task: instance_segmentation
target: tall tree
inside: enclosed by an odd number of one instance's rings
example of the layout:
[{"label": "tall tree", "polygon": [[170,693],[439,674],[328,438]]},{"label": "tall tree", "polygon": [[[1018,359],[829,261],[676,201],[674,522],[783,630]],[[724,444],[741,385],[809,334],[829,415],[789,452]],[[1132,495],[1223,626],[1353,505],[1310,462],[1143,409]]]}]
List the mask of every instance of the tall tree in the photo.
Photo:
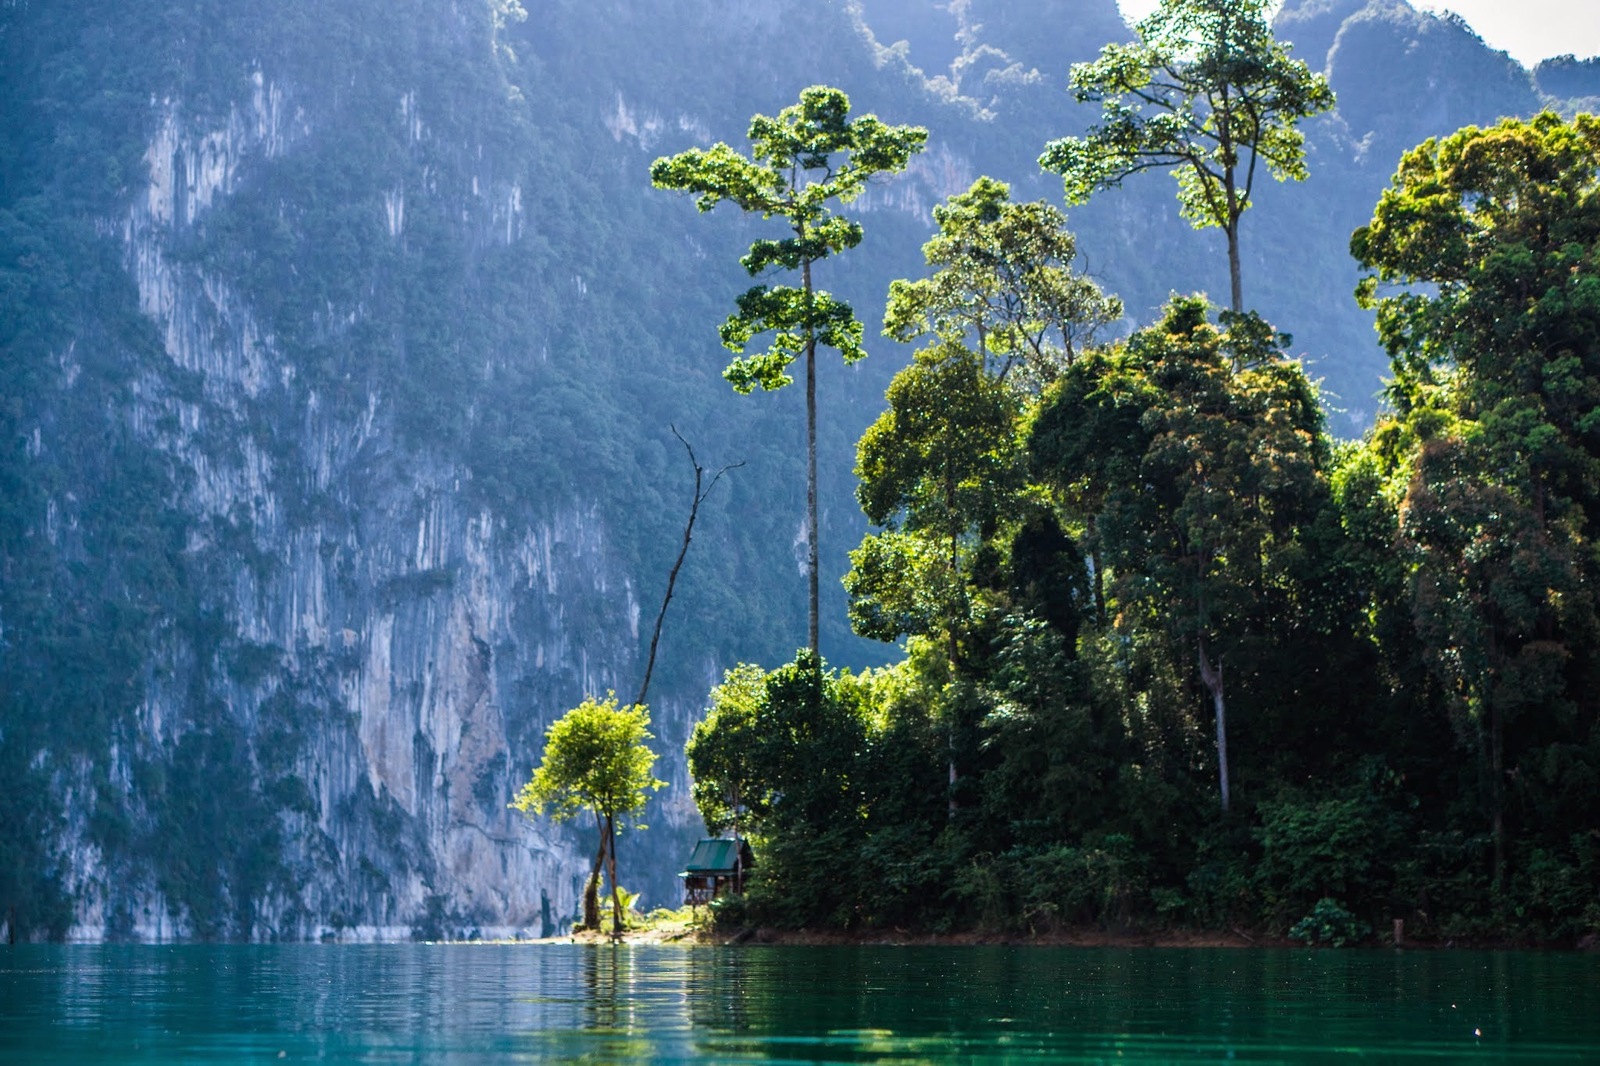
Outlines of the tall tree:
[{"label": "tall tree", "polygon": [[917,352],[912,364],[896,375],[887,391],[888,408],[865,432],[858,445],[858,498],[869,521],[885,530],[868,536],[852,555],[853,568],[845,580],[851,595],[851,621],[859,634],[892,641],[906,634],[946,636],[954,661],[969,610],[967,585],[969,557],[1013,510],[1024,479],[1017,433],[1022,411],[1021,396],[984,371],[980,358],[964,347],[948,340]]},{"label": "tall tree", "polygon": [[543,814],[548,807],[554,820],[567,820],[589,809],[595,814],[602,850],[606,851],[612,891],[614,935],[621,935],[623,924],[616,865],[615,839],[617,818],[644,808],[647,790],[658,789],[665,783],[652,777],[651,769],[657,757],[645,743],[650,739],[648,709],[641,705],[619,707],[614,693],[603,700],[588,698],[550,726],[541,764],[510,806],[525,813]]},{"label": "tall tree", "polygon": [[[887,409],[858,442],[858,498],[869,521],[885,530],[864,538],[846,580],[853,628],[860,634],[888,641],[906,634],[942,638],[952,667],[958,667],[973,626],[973,561],[996,542],[1001,526],[1017,521],[1026,480],[1019,431],[1027,396],[1058,376],[1099,328],[1121,317],[1121,303],[1073,268],[1077,245],[1060,211],[1041,202],[1012,203],[1007,184],[984,177],[933,210],[939,230],[922,248],[932,276],[892,282],[883,332],[897,340],[933,339],[889,385]],[[952,712],[948,725],[950,784],[959,781],[966,729]]]},{"label": "tall tree", "polygon": [[1569,123],[1548,112],[1526,121],[1508,119],[1489,129],[1469,127],[1407,153],[1369,223],[1353,234],[1352,253],[1367,270],[1358,297],[1378,312],[1378,327],[1396,371],[1390,394],[1403,435],[1412,442],[1410,485],[1401,511],[1400,544],[1411,566],[1412,608],[1427,660],[1451,700],[1457,729],[1477,755],[1496,888],[1505,888],[1512,828],[1508,791],[1522,789],[1528,818],[1558,843],[1588,817],[1570,807],[1571,787],[1542,789],[1555,765],[1592,766],[1598,752],[1575,755],[1595,720],[1596,664],[1588,653],[1600,631],[1592,533],[1600,517],[1600,119],[1582,114]]},{"label": "tall tree", "polygon": [[939,231],[922,247],[931,276],[891,282],[883,333],[900,341],[932,339],[890,383],[886,410],[858,441],[858,498],[869,521],[887,531],[867,538],[851,558],[852,621],[860,633],[884,639],[943,631],[954,655],[966,611],[965,558],[1017,512],[1025,475],[1017,434],[1027,395],[1056,378],[1100,328],[1121,317],[1121,303],[1072,267],[1077,244],[1060,211],[1041,202],[1014,203],[1007,184],[982,176],[966,191],[933,208]]},{"label": "tall tree", "polygon": [[[869,520],[885,530],[867,535],[851,555],[852,567],[846,578],[852,627],[862,635],[887,641],[909,634],[942,641],[952,668],[961,664],[974,619],[973,560],[993,538],[1002,519],[1015,511],[1023,470],[1017,432],[1022,412],[1021,394],[986,372],[982,358],[955,340],[944,340],[917,353],[912,364],[896,375],[887,392],[888,408],[858,442],[858,497]],[[956,700],[946,707],[948,808],[952,816],[972,730],[970,701]]]},{"label": "tall tree", "polygon": [[1226,234],[1233,312],[1243,311],[1239,239],[1240,217],[1250,204],[1260,163],[1278,180],[1303,180],[1307,175],[1300,121],[1330,109],[1335,100],[1326,80],[1289,55],[1289,49],[1273,37],[1266,15],[1271,0],[1163,0],[1157,10],[1136,25],[1137,43],[1108,45],[1094,62],[1073,65],[1070,88],[1078,102],[1102,104],[1103,120],[1082,137],[1068,137],[1049,142],[1039,160],[1041,167],[1062,174],[1069,203],[1082,203],[1095,191],[1119,185],[1126,176],[1151,169],[1174,168],[1183,216],[1198,228],[1219,227]]},{"label": "tall tree", "polygon": [[[1203,299],[1175,299],[1162,322],[1132,336],[1122,353],[1082,361],[1047,395],[1033,427],[1031,449],[1039,473],[1065,489],[1064,497],[1100,511],[1070,515],[1093,531],[1095,554],[1107,568],[1110,587],[1105,593],[1119,629],[1164,629],[1196,664],[1215,719],[1220,804],[1227,810],[1231,797],[1224,659],[1250,635],[1270,631],[1275,605],[1290,600],[1296,538],[1326,496],[1326,448],[1315,392],[1298,365],[1282,357],[1283,339],[1254,315],[1224,315],[1225,330],[1209,324]],[[1142,407],[1134,424],[1119,415],[1132,403]],[[1114,431],[1099,440],[1081,431],[1086,425]]]},{"label": "tall tree", "polygon": [[[737,311],[720,327],[723,344],[738,355],[723,373],[738,393],[776,389],[792,383],[787,367],[798,357],[804,356],[807,430],[808,646],[816,654],[819,648],[819,545],[816,458],[816,349],[819,344],[836,349],[849,364],[865,356],[862,325],[849,305],[813,285],[813,265],[861,243],[861,224],[835,213],[833,205],[855,201],[875,175],[900,173],[927,142],[925,128],[887,125],[871,114],[851,118],[848,96],[836,88],[814,85],[775,117],[756,114],[748,129],[749,157],[724,143],[655,160],[650,171],[655,186],[696,194],[698,209],[708,212],[725,200],[766,219],[782,219],[790,231],[788,237],[755,240],[740,262],[753,278],[772,268],[800,272],[800,287],[757,285],[737,298]],[[747,356],[746,347],[757,335],[773,334],[767,351]]]},{"label": "tall tree", "polygon": [[1020,366],[1023,383],[1037,387],[1055,378],[1099,329],[1123,316],[1121,300],[1103,293],[1094,281],[1073,269],[1078,247],[1061,211],[1043,201],[1013,203],[1007,184],[982,176],[968,190],[933,208],[938,231],[922,248],[933,274],[928,278],[892,281],[884,323],[884,334],[906,343],[929,335],[964,344],[981,356],[997,378],[1007,380]]}]

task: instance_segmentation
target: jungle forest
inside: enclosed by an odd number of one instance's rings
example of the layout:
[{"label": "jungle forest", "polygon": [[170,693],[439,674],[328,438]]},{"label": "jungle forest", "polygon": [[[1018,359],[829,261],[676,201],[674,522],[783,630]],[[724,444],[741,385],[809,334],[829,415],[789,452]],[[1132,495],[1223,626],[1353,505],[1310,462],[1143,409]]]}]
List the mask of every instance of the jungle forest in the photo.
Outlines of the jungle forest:
[{"label": "jungle forest", "polygon": [[[1167,2],[1126,44],[1072,70],[1076,97],[1103,108],[1098,125],[1042,147],[1041,166],[1062,175],[1069,203],[1105,195],[1144,170],[1174,171],[1185,216],[1224,238],[1232,301],[1174,293],[1158,322],[1118,335],[1121,303],[1086,274],[1063,212],[984,177],[936,208],[924,273],[891,285],[881,331],[918,347],[856,448],[857,499],[872,528],[850,555],[848,620],[857,634],[904,648],[900,662],[857,672],[829,668],[812,641],[788,665],[728,670],[688,745],[696,802],[709,829],[751,835],[759,858],[748,895],[718,900],[720,921],[784,927],[1035,933],[1077,926],[1259,930],[1312,943],[1360,943],[1402,921],[1416,938],[1572,942],[1600,931],[1600,553],[1592,536],[1600,517],[1600,119],[1549,114],[1463,130],[1409,150],[1349,250],[1364,273],[1352,298],[1373,311],[1391,366],[1382,414],[1359,441],[1330,436],[1317,384],[1290,354],[1293,339],[1252,311],[1238,246],[1249,241],[1251,182],[1306,177],[1299,122],[1332,106],[1328,85],[1271,38],[1259,3]],[[778,116],[753,119],[750,157],[724,144],[656,162],[655,183],[783,219],[781,237],[756,241],[744,263],[753,278],[803,274],[800,288],[758,283],[723,329],[735,389],[788,385],[787,366],[831,346],[850,360],[864,329],[849,307],[811,288],[810,262],[854,248],[864,231],[841,212],[870,171],[901,168],[926,134],[858,116],[839,92],[816,87]],[[743,346],[767,332],[777,339],[754,360]]]}]

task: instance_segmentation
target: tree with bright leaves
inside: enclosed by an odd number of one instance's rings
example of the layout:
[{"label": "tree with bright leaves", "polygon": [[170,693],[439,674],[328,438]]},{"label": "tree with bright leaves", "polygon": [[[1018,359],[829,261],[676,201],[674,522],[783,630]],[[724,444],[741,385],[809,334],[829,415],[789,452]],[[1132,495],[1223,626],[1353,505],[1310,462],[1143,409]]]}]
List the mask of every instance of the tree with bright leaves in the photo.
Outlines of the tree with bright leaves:
[{"label": "tree with bright leaves", "polygon": [[[819,650],[819,552],[816,457],[816,350],[819,344],[837,350],[848,364],[864,358],[863,328],[849,304],[814,286],[813,265],[860,244],[863,234],[860,223],[836,213],[835,206],[852,203],[874,177],[904,171],[913,155],[925,148],[927,131],[919,127],[887,125],[871,114],[851,118],[849,97],[838,89],[816,85],[803,91],[798,102],[774,116],[755,115],[748,130],[749,156],[724,143],[655,160],[650,175],[655,186],[695,194],[702,213],[727,200],[744,211],[784,222],[787,236],[755,240],[741,263],[753,279],[770,269],[800,272],[800,285],[756,285],[737,298],[737,308],[720,329],[723,344],[737,354],[723,375],[743,395],[756,389],[775,390],[793,382],[787,370],[795,359],[804,358],[807,432],[808,645],[814,654]],[[766,351],[747,354],[751,341],[771,333]]]},{"label": "tree with bright leaves", "polygon": [[[984,177],[933,210],[938,232],[922,247],[932,275],[891,284],[883,332],[899,341],[931,340],[892,381],[886,393],[888,407],[859,440],[857,452],[858,498],[869,521],[880,528],[851,553],[852,568],[846,577],[852,627],[861,635],[887,641],[910,635],[942,641],[953,667],[961,663],[976,611],[973,562],[1019,512],[1026,479],[1019,433],[1027,398],[1070,366],[1098,329],[1121,317],[1121,303],[1073,268],[1077,244],[1060,211],[1041,202],[1013,203],[1007,184]],[[966,726],[953,717],[947,722],[951,786],[960,779]]]},{"label": "tree with bright leaves", "polygon": [[858,772],[868,730],[852,675],[829,671],[820,659],[801,648],[794,661],[769,672],[744,664],[727,673],[723,683],[712,690],[710,713],[696,727],[686,748],[697,805],[710,831],[733,828],[740,833],[826,824],[835,818],[857,819],[866,783]]},{"label": "tree with bright leaves", "polygon": [[1077,244],[1060,211],[1041,202],[1015,203],[1006,184],[983,176],[933,211],[939,230],[922,246],[931,276],[891,282],[883,333],[902,342],[932,339],[889,384],[886,409],[857,443],[858,498],[869,521],[885,531],[868,536],[852,555],[853,568],[846,579],[853,626],[860,634],[890,641],[904,635],[944,635],[954,660],[970,607],[966,578],[969,558],[1017,511],[1025,479],[1018,431],[1028,396],[1069,368],[1097,330],[1121,317],[1121,303],[1073,268]]},{"label": "tree with bright leaves", "polygon": [[885,529],[867,537],[851,555],[853,567],[846,579],[852,624],[860,635],[888,641],[904,635],[944,635],[955,655],[970,608],[967,578],[969,557],[1013,509],[1023,481],[1018,426],[1023,411],[1019,395],[985,372],[980,358],[961,345],[945,341],[918,352],[910,365],[896,375],[887,392],[888,408],[866,431],[858,444],[858,498],[869,521]]},{"label": "tree with bright leaves", "polygon": [[[1024,483],[1018,429],[1023,407],[1021,394],[987,372],[982,358],[955,340],[943,340],[916,353],[912,364],[895,375],[887,391],[888,407],[858,442],[858,498],[868,519],[883,531],[868,534],[851,554],[852,567],[845,579],[852,628],[863,636],[890,642],[908,634],[942,642],[953,667],[962,660],[976,610],[972,576],[974,558],[990,542],[1003,519],[1012,513]],[[947,715],[949,810],[954,814],[971,725],[952,707]]]},{"label": "tree with bright leaves", "polygon": [[1127,176],[1153,169],[1174,169],[1182,215],[1198,228],[1219,227],[1226,235],[1233,311],[1243,311],[1239,240],[1240,218],[1250,204],[1261,165],[1277,180],[1303,180],[1307,175],[1300,121],[1331,109],[1335,99],[1327,82],[1274,38],[1266,17],[1271,0],[1163,0],[1157,10],[1136,25],[1137,42],[1107,46],[1097,60],[1072,67],[1071,90],[1077,101],[1102,105],[1102,120],[1083,137],[1064,137],[1048,144],[1039,161],[1042,168],[1062,174],[1068,202],[1080,204],[1096,191],[1119,185]]},{"label": "tree with bright leaves", "polygon": [[1122,303],[1072,266],[1077,256],[1076,241],[1061,210],[1041,201],[1018,203],[1011,200],[1009,185],[981,176],[968,190],[933,208],[938,231],[922,248],[933,275],[923,279],[892,281],[884,324],[884,334],[906,343],[928,336],[960,342],[981,355],[998,380],[1007,381],[1014,374],[1033,389],[1050,381],[1090,343],[1098,330],[1122,317]]},{"label": "tree with bright leaves", "polygon": [[763,786],[756,751],[759,735],[757,717],[764,694],[766,672],[747,663],[726,672],[723,683],[711,689],[710,708],[706,718],[696,724],[686,748],[693,788],[693,798],[709,833],[719,833],[731,829],[739,837],[753,830],[767,814],[770,796]]},{"label": "tree with bright leaves", "polygon": [[[590,810],[595,814],[601,849],[607,856],[612,893],[614,935],[621,935],[623,921],[616,869],[615,837],[618,819],[643,809],[649,790],[659,789],[665,783],[652,777],[651,769],[657,757],[649,748],[649,710],[643,705],[618,706],[614,693],[601,700],[590,697],[549,726],[542,762],[510,806],[527,814],[548,814],[557,821],[568,820]],[[596,891],[592,876],[585,896]]]}]

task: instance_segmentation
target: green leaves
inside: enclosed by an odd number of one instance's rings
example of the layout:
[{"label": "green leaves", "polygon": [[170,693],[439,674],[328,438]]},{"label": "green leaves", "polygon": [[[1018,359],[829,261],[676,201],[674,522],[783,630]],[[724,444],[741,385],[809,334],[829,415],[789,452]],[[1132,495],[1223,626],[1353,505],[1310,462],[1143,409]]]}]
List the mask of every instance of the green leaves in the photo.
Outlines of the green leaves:
[{"label": "green leaves", "polygon": [[758,667],[743,663],[726,673],[722,684],[711,689],[709,715],[695,725],[686,749],[693,786],[693,799],[709,832],[718,833],[731,828],[748,829],[740,824],[742,814],[751,816],[745,820],[758,822],[766,812],[766,796],[753,752],[757,741],[756,712],[764,694],[764,672]]},{"label": "green leaves", "polygon": [[924,245],[924,256],[936,273],[925,279],[892,282],[884,323],[884,334],[905,342],[928,336],[967,345],[991,364],[1002,379],[1016,369],[1019,383],[1036,387],[1054,378],[1100,329],[1122,317],[1122,303],[1071,267],[1077,255],[1076,242],[1061,211],[1043,202],[1012,203],[1007,184],[982,176],[966,191],[933,208],[939,232]]},{"label": "green leaves", "polygon": [[848,363],[863,358],[862,330],[849,305],[811,287],[810,265],[859,245],[864,233],[858,222],[831,213],[830,202],[853,202],[874,175],[899,173],[926,144],[926,131],[918,127],[887,125],[871,114],[851,119],[848,96],[838,89],[816,85],[803,91],[799,101],[775,116],[755,115],[749,127],[750,153],[748,158],[724,143],[655,160],[650,175],[655,186],[696,194],[699,209],[707,212],[725,200],[766,219],[782,219],[790,229],[788,237],[756,239],[740,262],[753,278],[770,269],[803,271],[800,288],[757,286],[738,298],[738,310],[721,328],[722,343],[741,355],[752,338],[769,331],[775,335],[767,352],[734,360],[724,374],[738,392],[781,388],[793,380],[785,371],[794,358],[819,344],[837,349]]},{"label": "green leaves", "polygon": [[976,570],[993,568],[996,546],[1026,509],[1027,478],[1019,434],[1028,395],[1069,368],[1097,329],[1121,316],[1121,303],[1071,268],[1077,247],[1060,211],[1043,203],[1012,203],[1006,184],[984,177],[933,210],[940,231],[923,246],[931,277],[892,282],[883,332],[904,342],[928,336],[933,342],[890,382],[887,409],[857,443],[858,498],[868,519],[887,532],[867,537],[853,554],[847,584],[854,630],[877,639],[943,634],[953,650],[974,626]]},{"label": "green leaves", "polygon": [[828,218],[827,201],[852,202],[873,176],[904,171],[911,156],[925,148],[927,132],[920,127],[887,125],[871,114],[849,120],[849,98],[839,89],[815,85],[802,92],[800,102],[772,117],[757,114],[749,125],[750,155],[746,157],[724,143],[658,159],[651,165],[651,180],[657,187],[695,193],[700,210],[710,210],[725,199],[766,218],[782,217],[801,231]]},{"label": "green leaves", "polygon": [[[853,568],[845,583],[852,596],[852,620],[861,634],[889,640],[905,633],[958,632],[966,626],[965,570],[973,550],[1016,508],[1022,473],[1017,433],[1022,397],[985,371],[980,358],[960,345],[948,340],[916,354],[913,364],[895,376],[888,391],[888,408],[858,442],[858,498],[870,522],[907,534],[906,540],[885,541],[869,537],[852,556]],[[921,606],[884,609],[883,605],[909,597]],[[915,591],[902,584],[910,580],[920,587]]]},{"label": "green leaves", "polygon": [[1197,228],[1218,227],[1227,233],[1233,278],[1233,310],[1243,310],[1238,273],[1238,221],[1251,202],[1258,162],[1280,181],[1307,177],[1299,121],[1331,109],[1335,100],[1326,80],[1289,55],[1288,48],[1275,40],[1267,23],[1267,0],[1163,0],[1155,12],[1136,26],[1139,43],[1107,46],[1096,61],[1073,66],[1071,85],[1078,102],[1102,104],[1102,120],[1084,136],[1052,140],[1038,159],[1042,168],[1062,174],[1068,203],[1081,203],[1098,190],[1115,187],[1127,176],[1151,169],[1176,168],[1181,211]]},{"label": "green leaves", "polygon": [[854,632],[869,639],[892,642],[908,634],[935,633],[948,622],[953,608],[965,604],[965,590],[959,574],[953,572],[939,546],[919,537],[889,531],[864,537],[861,544],[850,553],[851,569],[844,580],[849,599],[849,619]]},{"label": "green leaves", "polygon": [[927,532],[941,539],[958,536],[971,526],[991,526],[1002,509],[1004,494],[1018,490],[1016,426],[1020,415],[1020,397],[985,372],[978,358],[958,345],[947,343],[918,352],[911,365],[894,377],[887,394],[888,408],[865,433],[858,445],[858,497],[869,520],[878,525]]},{"label": "green leaves", "polygon": [[652,777],[651,769],[657,757],[647,746],[649,714],[645,705],[618,706],[614,692],[601,701],[590,696],[549,727],[542,763],[509,806],[525,813],[544,813],[548,809],[555,820],[566,820],[587,809],[608,818],[643,808],[647,790],[659,789],[665,783]]},{"label": "green leaves", "polygon": [[1175,299],[1162,322],[1134,335],[1120,352],[1093,355],[1072,367],[1043,399],[1029,442],[1036,473],[1058,488],[1070,519],[1089,529],[1088,546],[1105,569],[1110,614],[1132,628],[1158,619],[1178,641],[1195,637],[1234,641],[1259,628],[1291,583],[1296,539],[1326,498],[1326,449],[1316,397],[1299,366],[1282,358],[1278,335],[1254,316],[1228,316],[1226,332],[1209,323],[1202,300]]},{"label": "green leaves", "polygon": [[[1453,359],[1472,375],[1480,388],[1541,389],[1546,355],[1589,350],[1600,335],[1600,264],[1594,250],[1600,230],[1600,119],[1580,114],[1570,125],[1547,113],[1529,121],[1507,120],[1488,130],[1469,127],[1441,141],[1430,140],[1407,154],[1369,223],[1352,235],[1351,252],[1368,272],[1357,292],[1365,305],[1377,307],[1380,332],[1392,356],[1403,361]],[[1420,294],[1410,287],[1420,282],[1438,286],[1437,295]]]},{"label": "green leaves", "polygon": [[687,749],[697,804],[709,829],[716,832],[740,822],[741,831],[759,828],[775,819],[791,827],[855,821],[860,805],[860,765],[867,738],[867,725],[857,684],[851,675],[828,672],[818,657],[802,649],[793,662],[769,672],[744,664],[726,674],[724,683],[711,691],[712,711],[695,728]]},{"label": "green leaves", "polygon": [[657,159],[651,166],[651,179],[654,186],[697,193],[697,208],[703,212],[710,211],[724,200],[730,200],[745,210],[762,211],[770,218],[773,212],[768,205],[778,205],[785,188],[782,175],[754,164],[723,142],[708,149],[692,149],[673,157]]},{"label": "green leaves", "polygon": [[[1559,827],[1560,790],[1531,785],[1556,736],[1578,736],[1555,723],[1577,720],[1598,675],[1588,650],[1600,632],[1600,615],[1591,590],[1597,576],[1591,531],[1600,514],[1600,235],[1600,120],[1580,114],[1570,124],[1547,112],[1527,121],[1507,119],[1488,129],[1470,127],[1407,152],[1369,222],[1352,236],[1351,251],[1366,271],[1357,298],[1377,311],[1379,333],[1393,360],[1395,418],[1374,435],[1406,486],[1396,536],[1420,654],[1443,695],[1459,740],[1475,755],[1481,815],[1493,841],[1496,887],[1505,888],[1509,842],[1527,825]],[[1516,793],[1540,796],[1539,809],[1517,810]]]},{"label": "green leaves", "polygon": [[766,352],[733,360],[723,373],[738,393],[747,394],[759,387],[768,391],[783,387],[794,380],[785,372],[794,359],[805,353],[811,340],[838,350],[848,364],[856,362],[867,354],[862,346],[863,328],[850,305],[838,300],[826,291],[812,291],[786,286],[756,286],[737,298],[738,309],[719,330],[724,346],[741,354],[752,339],[766,333],[774,334]]},{"label": "green leaves", "polygon": [[[756,241],[741,262],[753,277],[772,267],[801,271],[800,288],[756,286],[738,298],[738,309],[720,329],[723,344],[738,354],[723,375],[741,395],[760,387],[769,391],[792,383],[787,366],[802,352],[806,360],[808,645],[815,656],[819,643],[819,524],[817,516],[815,357],[818,344],[838,350],[848,364],[863,358],[862,328],[849,305],[813,288],[812,264],[860,243],[863,233],[859,224],[831,213],[829,202],[850,203],[874,176],[904,171],[912,155],[925,147],[927,132],[919,127],[886,125],[871,114],[850,120],[848,97],[838,89],[816,85],[803,91],[799,102],[773,117],[756,114],[750,125],[751,156],[747,160],[723,144],[657,160],[650,171],[656,186],[696,193],[703,212],[726,198],[767,219],[782,218],[793,235]],[[745,347],[754,337],[769,332],[774,335],[766,352],[745,356]]]},{"label": "green leaves", "polygon": [[859,223],[835,215],[818,221],[801,237],[778,240],[758,240],[752,243],[750,253],[741,259],[741,264],[753,277],[771,267],[792,270],[801,269],[808,261],[813,262],[859,245],[864,232]]}]

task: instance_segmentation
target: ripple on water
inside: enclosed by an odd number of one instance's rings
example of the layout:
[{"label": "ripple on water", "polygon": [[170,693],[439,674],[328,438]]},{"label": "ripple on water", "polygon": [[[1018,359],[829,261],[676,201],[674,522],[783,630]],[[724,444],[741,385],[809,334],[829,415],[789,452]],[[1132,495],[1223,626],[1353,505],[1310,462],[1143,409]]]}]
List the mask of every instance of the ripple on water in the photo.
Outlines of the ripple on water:
[{"label": "ripple on water", "polygon": [[1600,956],[1527,953],[1020,948],[752,947],[730,949],[663,946],[515,945],[29,946],[0,950],[0,1063],[320,1061],[358,1063],[588,1060],[610,1062],[1320,1062],[1365,1057],[1394,1061],[1590,1062],[1600,1060]]}]

